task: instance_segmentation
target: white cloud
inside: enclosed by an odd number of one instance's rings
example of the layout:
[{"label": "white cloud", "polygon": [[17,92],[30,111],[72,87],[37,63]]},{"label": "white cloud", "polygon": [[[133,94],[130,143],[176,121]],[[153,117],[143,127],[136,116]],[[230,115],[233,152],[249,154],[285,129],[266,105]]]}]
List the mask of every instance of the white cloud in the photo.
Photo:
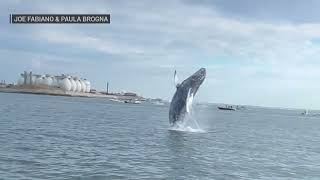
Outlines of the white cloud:
[{"label": "white cloud", "polygon": [[[311,40],[320,36],[320,24],[274,24],[259,22],[251,22],[223,17],[213,10],[202,6],[193,6],[175,1],[171,3],[167,2],[156,8],[146,8],[152,3],[146,0],[146,4],[142,3],[135,3],[126,6],[118,5],[114,2],[105,10],[112,9],[112,23],[104,28],[101,28],[93,34],[88,33],[91,29],[74,26],[66,31],[65,28],[53,28],[41,29],[36,33],[39,37],[54,43],[64,43],[78,46],[112,54],[125,54],[128,56],[137,55],[137,58],[146,56],[149,57],[165,56],[169,54],[179,56],[188,59],[188,54],[193,53],[206,53],[209,57],[221,53],[244,59],[266,63],[293,63],[304,62],[317,57],[319,50],[319,46],[310,43]],[[86,12],[92,10],[104,11],[102,7],[95,4],[85,7],[80,4],[78,8],[76,3],[74,9],[79,9]],[[122,17],[121,21],[117,23],[117,17]],[[179,8],[170,8],[171,5],[179,6]],[[159,61],[156,57],[154,61]]]}]

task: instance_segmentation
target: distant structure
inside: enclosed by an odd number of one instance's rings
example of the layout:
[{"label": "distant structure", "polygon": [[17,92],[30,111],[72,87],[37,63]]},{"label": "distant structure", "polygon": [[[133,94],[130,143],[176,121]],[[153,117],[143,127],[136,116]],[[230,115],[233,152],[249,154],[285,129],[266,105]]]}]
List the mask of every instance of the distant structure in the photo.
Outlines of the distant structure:
[{"label": "distant structure", "polygon": [[107,92],[105,93],[109,94],[109,83],[107,81]]},{"label": "distant structure", "polygon": [[5,81],[6,80],[1,80],[0,83],[0,87],[6,87],[7,85]]},{"label": "distant structure", "polygon": [[73,76],[63,74],[58,76],[53,76],[48,74],[44,75],[40,75],[34,74],[31,72],[23,71],[25,72],[20,75],[20,77],[17,82],[17,85],[20,86],[42,87],[51,88],[58,88],[62,89],[66,91],[78,92],[89,93],[91,89],[91,85],[90,81]]}]

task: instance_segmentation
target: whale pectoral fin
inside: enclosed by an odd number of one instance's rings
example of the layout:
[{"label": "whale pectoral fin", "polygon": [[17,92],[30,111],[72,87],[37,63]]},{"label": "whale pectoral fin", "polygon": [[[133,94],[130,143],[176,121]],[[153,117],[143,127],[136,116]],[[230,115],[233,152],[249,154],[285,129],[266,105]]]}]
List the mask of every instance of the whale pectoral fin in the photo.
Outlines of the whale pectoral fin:
[{"label": "whale pectoral fin", "polygon": [[177,87],[181,84],[178,83],[178,79],[176,70],[175,69],[174,76],[174,83],[176,88],[179,88]]}]

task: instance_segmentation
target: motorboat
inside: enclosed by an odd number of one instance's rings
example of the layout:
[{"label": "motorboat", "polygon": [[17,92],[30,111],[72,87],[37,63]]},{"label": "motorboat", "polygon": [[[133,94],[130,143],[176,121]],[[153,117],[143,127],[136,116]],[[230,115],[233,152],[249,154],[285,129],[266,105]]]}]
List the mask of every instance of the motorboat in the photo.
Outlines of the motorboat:
[{"label": "motorboat", "polygon": [[302,113],[300,114],[305,115],[307,115],[305,116],[309,115],[309,113],[307,109]]},{"label": "motorboat", "polygon": [[141,104],[141,101],[137,100],[125,100],[124,103],[138,104]]},{"label": "motorboat", "polygon": [[235,111],[236,109],[232,106],[230,106],[226,105],[225,107],[221,106],[218,106],[219,111],[220,110],[224,110]]}]

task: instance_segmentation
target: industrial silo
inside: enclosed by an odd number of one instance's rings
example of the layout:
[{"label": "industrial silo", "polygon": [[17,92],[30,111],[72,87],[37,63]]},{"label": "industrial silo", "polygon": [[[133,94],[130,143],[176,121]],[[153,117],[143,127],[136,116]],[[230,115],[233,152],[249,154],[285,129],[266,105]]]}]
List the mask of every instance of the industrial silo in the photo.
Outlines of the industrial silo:
[{"label": "industrial silo", "polygon": [[43,83],[40,83],[44,86],[47,86],[48,84],[48,82],[47,77],[43,76],[45,77],[42,77],[42,81],[41,82]]},{"label": "industrial silo", "polygon": [[76,90],[74,91],[79,92],[81,91],[81,84],[78,78],[74,78],[76,85]]},{"label": "industrial silo", "polygon": [[86,85],[84,81],[82,80],[80,80],[81,86],[81,92],[85,92],[86,90]]},{"label": "industrial silo", "polygon": [[68,78],[66,77],[65,77],[61,80],[59,80],[59,82],[60,88],[66,91],[70,91],[71,89],[71,84]]},{"label": "industrial silo", "polygon": [[76,89],[76,83],[72,77],[70,79],[71,87],[71,91],[75,91]]},{"label": "industrial silo", "polygon": [[77,92],[81,92],[81,88],[82,89],[80,80],[79,79],[76,81],[77,87]]},{"label": "industrial silo", "polygon": [[51,79],[50,75],[44,75],[46,76],[41,79],[43,79],[42,82],[43,85],[51,87],[52,85],[52,77]]},{"label": "industrial silo", "polygon": [[85,81],[86,87],[86,91],[85,92],[89,93],[91,89],[91,85],[90,81],[86,80]]},{"label": "industrial silo", "polygon": [[45,78],[46,78],[43,74],[40,78],[39,82],[40,83],[38,84],[43,86],[47,84],[45,83],[47,83]]},{"label": "industrial silo", "polygon": [[54,76],[53,78],[52,76],[52,87],[59,87],[58,78]]},{"label": "industrial silo", "polygon": [[53,85],[53,76],[50,75],[46,78],[48,78],[48,86],[52,87]]},{"label": "industrial silo", "polygon": [[67,76],[63,74],[60,76],[52,76],[47,74],[45,75],[40,75],[34,74],[31,72],[24,71],[20,76],[18,80],[17,81],[17,85],[27,85],[38,86],[38,88],[46,87],[49,88],[60,88],[66,91],[83,92],[90,92],[91,88],[90,82],[88,80],[84,79],[80,79],[76,77],[68,76]]}]

